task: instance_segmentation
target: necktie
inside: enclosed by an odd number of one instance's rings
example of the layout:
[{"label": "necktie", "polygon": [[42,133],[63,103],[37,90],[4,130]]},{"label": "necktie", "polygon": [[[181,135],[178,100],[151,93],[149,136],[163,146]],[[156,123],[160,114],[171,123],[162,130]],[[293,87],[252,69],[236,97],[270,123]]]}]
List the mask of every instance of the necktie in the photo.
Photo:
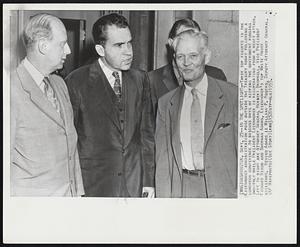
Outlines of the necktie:
[{"label": "necktie", "polygon": [[191,94],[192,92],[193,100],[191,108],[191,138],[193,161],[195,169],[202,170],[204,169],[203,158],[203,146],[204,142],[203,129],[201,116],[201,112],[200,101],[197,95],[196,89],[192,89]]},{"label": "necktie", "polygon": [[48,77],[44,77],[43,81],[44,83],[44,93],[45,95],[52,105],[56,110],[59,114],[60,111],[59,106],[59,102],[58,102],[54,91],[50,84],[49,78]]},{"label": "necktie", "polygon": [[115,82],[113,86],[113,89],[119,101],[121,100],[121,86],[119,74],[119,73],[115,71],[111,74],[115,77]]}]

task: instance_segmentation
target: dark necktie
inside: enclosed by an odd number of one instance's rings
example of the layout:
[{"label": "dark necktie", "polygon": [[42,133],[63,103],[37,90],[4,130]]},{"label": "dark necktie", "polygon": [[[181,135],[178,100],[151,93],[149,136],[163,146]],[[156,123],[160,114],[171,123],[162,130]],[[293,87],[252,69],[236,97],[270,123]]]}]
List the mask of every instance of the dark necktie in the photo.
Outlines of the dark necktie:
[{"label": "dark necktie", "polygon": [[58,113],[60,113],[60,111],[59,102],[58,102],[54,91],[53,88],[52,88],[48,77],[44,77],[43,81],[44,83],[44,93],[47,98]]},{"label": "dark necktie", "polygon": [[120,101],[122,96],[121,93],[121,84],[119,74],[119,73],[115,71],[111,74],[115,77],[115,82],[113,86],[113,89],[118,99],[118,101]]},{"label": "dark necktie", "polygon": [[191,108],[191,138],[193,161],[195,169],[202,170],[204,169],[203,158],[203,146],[204,142],[203,129],[202,123],[201,112],[200,101],[197,94],[196,89],[192,89],[191,94],[192,92],[193,100]]}]

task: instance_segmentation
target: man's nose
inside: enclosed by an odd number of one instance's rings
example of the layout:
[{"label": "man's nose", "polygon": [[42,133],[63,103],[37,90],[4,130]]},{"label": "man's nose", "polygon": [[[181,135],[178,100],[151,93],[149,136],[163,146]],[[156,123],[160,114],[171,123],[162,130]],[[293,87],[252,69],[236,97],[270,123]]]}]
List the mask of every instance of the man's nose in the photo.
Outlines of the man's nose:
[{"label": "man's nose", "polygon": [[123,54],[130,56],[134,55],[133,54],[133,52],[132,45],[130,44],[126,44],[128,45],[124,45]]},{"label": "man's nose", "polygon": [[185,56],[184,59],[184,64],[185,66],[189,66],[191,63],[190,58],[187,56]]},{"label": "man's nose", "polygon": [[69,46],[67,42],[64,47],[64,52],[66,55],[71,54],[71,51]]}]

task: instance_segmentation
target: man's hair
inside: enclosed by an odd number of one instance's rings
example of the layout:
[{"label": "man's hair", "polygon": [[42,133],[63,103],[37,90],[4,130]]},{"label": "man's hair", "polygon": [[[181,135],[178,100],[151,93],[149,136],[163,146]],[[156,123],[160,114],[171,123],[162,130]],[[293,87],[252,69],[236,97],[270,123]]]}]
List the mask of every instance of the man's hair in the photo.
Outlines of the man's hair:
[{"label": "man's hair", "polygon": [[52,40],[53,36],[52,29],[52,23],[56,21],[57,22],[61,22],[58,17],[45,13],[41,13],[33,16],[29,21],[24,30],[23,35],[23,40],[26,50],[30,49],[39,39],[44,38],[49,39],[47,40]]},{"label": "man's hair", "polygon": [[101,17],[94,23],[92,31],[93,37],[95,44],[105,45],[105,44],[107,40],[107,27],[110,26],[114,25],[118,27],[119,28],[129,28],[129,25],[125,17],[116,13],[112,13]]},{"label": "man's hair", "polygon": [[169,33],[169,34],[168,38],[172,39],[176,36],[178,29],[182,26],[184,26],[193,29],[197,29],[195,30],[201,31],[201,29],[197,22],[190,18],[186,18],[178,20],[177,20],[173,25]]},{"label": "man's hair", "polygon": [[175,37],[172,42],[171,47],[174,53],[180,39],[184,39],[186,36],[190,36],[190,37],[202,39],[204,42],[205,47],[207,48],[208,42],[208,38],[207,34],[203,31],[196,31],[192,29],[191,29],[184,31],[180,33],[176,36]]}]

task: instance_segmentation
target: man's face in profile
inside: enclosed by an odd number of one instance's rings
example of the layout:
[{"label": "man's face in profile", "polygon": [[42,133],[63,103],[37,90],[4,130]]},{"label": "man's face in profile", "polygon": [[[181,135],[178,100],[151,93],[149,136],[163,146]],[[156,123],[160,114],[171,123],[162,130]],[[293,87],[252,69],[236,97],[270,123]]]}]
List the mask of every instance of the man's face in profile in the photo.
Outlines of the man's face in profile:
[{"label": "man's face in profile", "polygon": [[107,38],[106,42],[104,46],[104,59],[108,67],[109,67],[113,70],[129,70],[133,59],[132,41],[132,37],[130,31],[128,27],[124,28],[120,28],[114,25],[112,25],[107,27]]},{"label": "man's face in profile", "polygon": [[48,64],[52,72],[63,67],[63,65],[66,59],[66,56],[71,53],[70,49],[67,42],[67,35],[66,30],[63,24],[58,22],[53,22],[51,26],[52,26],[52,34],[53,38],[51,40],[47,40],[47,48],[45,52],[45,56],[48,62]]},{"label": "man's face in profile", "polygon": [[175,48],[175,59],[179,72],[183,78],[186,82],[198,80],[201,80],[204,74],[205,62],[205,57],[206,55],[204,51],[206,47],[202,38],[196,37],[192,37],[188,35],[184,35],[183,37],[179,38],[178,42]]}]

